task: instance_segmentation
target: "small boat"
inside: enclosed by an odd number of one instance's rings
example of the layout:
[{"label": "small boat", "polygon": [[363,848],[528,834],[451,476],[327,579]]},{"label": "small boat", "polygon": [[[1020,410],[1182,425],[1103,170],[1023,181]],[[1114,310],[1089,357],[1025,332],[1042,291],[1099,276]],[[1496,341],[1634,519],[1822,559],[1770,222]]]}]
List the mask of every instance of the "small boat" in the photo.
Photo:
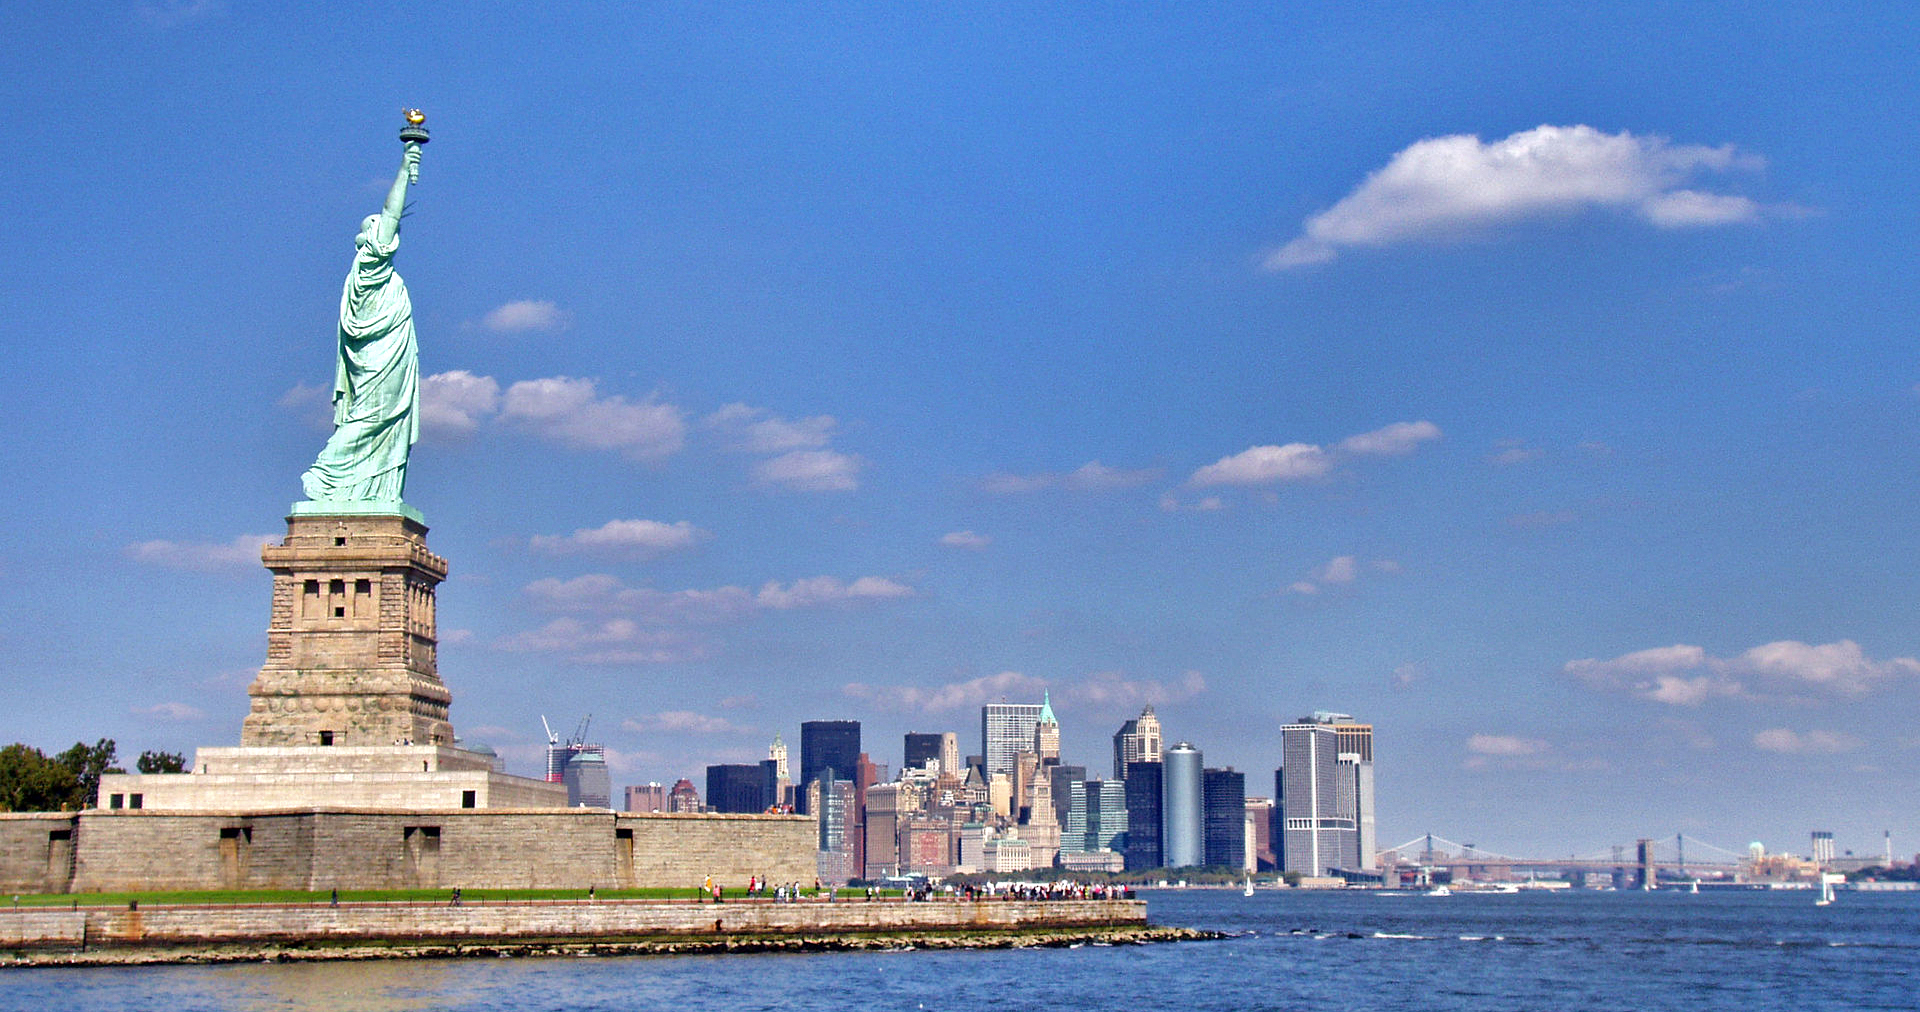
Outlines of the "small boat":
[{"label": "small boat", "polygon": [[1446,885],[1439,885],[1427,891],[1424,895],[1429,896],[1443,897],[1452,895],[1450,888]]},{"label": "small boat", "polygon": [[1249,875],[1245,881],[1243,895],[1247,897],[1252,897],[1255,893],[1254,886]]},{"label": "small boat", "polygon": [[1816,902],[1816,906],[1828,906],[1834,902],[1835,895],[1833,886],[1845,882],[1845,874],[1831,873],[1822,873],[1820,880],[1820,897]]}]

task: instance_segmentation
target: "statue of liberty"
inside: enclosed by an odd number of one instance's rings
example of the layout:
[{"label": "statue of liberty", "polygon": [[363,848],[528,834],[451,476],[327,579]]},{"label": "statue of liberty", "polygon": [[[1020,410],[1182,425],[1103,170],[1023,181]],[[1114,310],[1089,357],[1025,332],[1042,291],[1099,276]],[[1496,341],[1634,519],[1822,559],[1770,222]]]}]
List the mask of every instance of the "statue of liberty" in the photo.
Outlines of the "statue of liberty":
[{"label": "statue of liberty", "polygon": [[301,478],[310,504],[296,504],[296,512],[323,512],[320,506],[363,512],[373,509],[401,507],[409,453],[419,434],[419,368],[412,310],[406,285],[393,268],[408,185],[416,181],[422,146],[427,137],[421,113],[412,109],[401,135],[404,145],[403,161],[380,212],[366,218],[355,241],[354,259],[341,296],[332,400],[335,430],[311,468]]}]

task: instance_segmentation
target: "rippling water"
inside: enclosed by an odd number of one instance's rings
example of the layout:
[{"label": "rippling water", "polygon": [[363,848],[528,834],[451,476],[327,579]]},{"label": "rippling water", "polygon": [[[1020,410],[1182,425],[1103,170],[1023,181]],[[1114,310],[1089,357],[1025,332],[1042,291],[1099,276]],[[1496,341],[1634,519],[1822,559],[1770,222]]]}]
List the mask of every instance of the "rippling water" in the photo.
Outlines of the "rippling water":
[{"label": "rippling water", "polygon": [[281,1010],[343,1012],[433,1009],[585,1012],[636,1009],[1046,1009],[1124,1012],[1167,1009],[1482,1010],[1695,1010],[1914,1009],[1920,1006],[1920,894],[1846,894],[1832,907],[1815,908],[1812,893],[1765,893],[1391,896],[1374,893],[1301,893],[1192,890],[1148,892],[1155,921],[1233,932],[1228,940],[1170,945],[1045,950],[474,960],[235,966],[8,970],[0,973],[0,1009]]}]

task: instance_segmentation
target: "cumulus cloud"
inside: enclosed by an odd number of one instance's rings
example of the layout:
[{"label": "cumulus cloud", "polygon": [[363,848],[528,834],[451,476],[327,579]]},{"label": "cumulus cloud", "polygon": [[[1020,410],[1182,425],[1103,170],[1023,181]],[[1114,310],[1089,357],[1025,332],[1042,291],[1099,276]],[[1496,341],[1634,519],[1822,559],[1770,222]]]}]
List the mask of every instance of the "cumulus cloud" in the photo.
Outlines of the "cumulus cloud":
[{"label": "cumulus cloud", "polygon": [[516,382],[504,394],[500,417],[575,449],[617,450],[634,459],[646,461],[657,460],[678,451],[684,445],[685,423],[680,408],[651,399],[636,403],[617,395],[599,396],[594,380],[561,376]]},{"label": "cumulus cloud", "polygon": [[700,659],[708,652],[704,643],[682,632],[644,628],[633,619],[619,618],[585,622],[572,617],[561,617],[539,628],[504,638],[496,644],[500,649],[515,652],[560,653],[579,663],[594,664],[665,664]]},{"label": "cumulus cloud", "polygon": [[1189,479],[1190,484],[1197,486],[1224,485],[1257,485],[1322,477],[1332,470],[1334,459],[1319,446],[1301,443],[1290,443],[1283,445],[1258,445],[1200,468]]},{"label": "cumulus cloud", "polygon": [[971,530],[948,532],[939,539],[940,544],[949,547],[978,551],[987,548],[992,542],[992,537],[979,534]]},{"label": "cumulus cloud", "polygon": [[645,715],[623,721],[621,726],[627,730],[642,733],[657,732],[691,734],[734,734],[751,732],[753,728],[737,724],[722,717],[704,715],[692,711],[674,710]]},{"label": "cumulus cloud", "polygon": [[1334,206],[1307,219],[1301,234],[1266,258],[1267,269],[1282,270],[1331,261],[1345,248],[1387,246],[1413,241],[1442,239],[1492,227],[1601,209],[1627,210],[1660,229],[1718,226],[1759,220],[1763,208],[1747,198],[1690,188],[1687,184],[1702,173],[1761,169],[1763,162],[1730,146],[1677,145],[1658,135],[1605,134],[1589,126],[1541,126],[1491,143],[1463,134],[1424,139],[1402,150]]},{"label": "cumulus cloud", "polygon": [[1501,757],[1517,757],[1538,755],[1548,751],[1551,747],[1546,741],[1514,736],[1477,733],[1468,738],[1467,747],[1469,752],[1479,755]]},{"label": "cumulus cloud", "polygon": [[1496,466],[1511,466],[1539,459],[1544,453],[1536,447],[1530,446],[1520,439],[1501,440],[1496,446],[1494,452],[1488,456],[1488,462]]},{"label": "cumulus cloud", "polygon": [[204,572],[248,570],[261,566],[261,547],[267,544],[278,544],[281,536],[272,534],[245,534],[223,543],[209,543],[154,540],[139,542],[129,546],[127,551],[135,562],[171,569]]},{"label": "cumulus cloud", "polygon": [[464,435],[475,431],[482,420],[492,416],[500,407],[500,386],[491,376],[477,376],[462,369],[426,376],[421,382],[420,394],[422,426],[429,432],[437,431],[455,435]]},{"label": "cumulus cloud", "polygon": [[693,546],[708,536],[707,532],[683,520],[670,524],[644,519],[615,519],[597,528],[577,530],[570,535],[537,535],[530,540],[534,550],[556,553],[612,553],[648,557]]},{"label": "cumulus cloud", "polygon": [[1176,681],[1167,682],[1156,679],[1127,678],[1122,673],[1110,671],[1096,672],[1080,683],[1067,685],[1061,689],[1060,695],[1070,702],[1094,708],[1112,710],[1134,710],[1149,704],[1165,704],[1190,699],[1204,692],[1207,684],[1201,672],[1187,669]]},{"label": "cumulus cloud", "polygon": [[1218,485],[1252,486],[1318,479],[1332,472],[1341,459],[1408,455],[1424,443],[1440,439],[1442,434],[1438,426],[1428,421],[1393,423],[1376,430],[1347,437],[1328,450],[1319,445],[1299,442],[1276,445],[1257,445],[1198,469],[1189,477],[1188,484],[1200,487]]},{"label": "cumulus cloud", "polygon": [[333,427],[333,411],[331,403],[331,387],[317,384],[312,385],[299,383],[284,393],[277,401],[278,406],[292,414],[308,427],[323,431],[330,431]]},{"label": "cumulus cloud", "polygon": [[1348,437],[1340,442],[1337,447],[1341,452],[1357,456],[1399,456],[1411,453],[1422,443],[1440,439],[1442,434],[1439,427],[1429,421],[1393,423],[1377,430]]},{"label": "cumulus cloud", "polygon": [[830,576],[801,579],[785,584],[770,580],[755,590],[732,585],[715,588],[663,591],[646,587],[629,587],[609,574],[588,574],[568,580],[546,578],[529,584],[523,593],[540,610],[579,615],[618,615],[653,627],[703,625],[740,619],[759,611],[784,611],[822,607],[849,606],[870,602],[915,597],[914,588],[885,577],[863,576],[847,582]]},{"label": "cumulus cloud", "polygon": [[564,329],[570,320],[569,315],[552,301],[520,300],[506,303],[489,312],[482,321],[485,328],[497,332],[552,332]]},{"label": "cumulus cloud", "polygon": [[792,451],[759,463],[753,470],[754,479],[762,484],[778,486],[799,491],[851,491],[858,487],[857,476],[863,465],[861,458],[826,449]]},{"label": "cumulus cloud", "polygon": [[742,452],[771,454],[826,447],[838,423],[831,415],[822,415],[793,420],[774,415],[764,409],[754,408],[742,403],[730,403],[703,419],[703,426],[719,435],[728,449]]},{"label": "cumulus cloud", "polygon": [[135,708],[131,711],[134,715],[169,721],[188,721],[198,719],[204,715],[200,709],[183,703],[170,701],[156,704],[151,706]]},{"label": "cumulus cloud", "polygon": [[1724,658],[1711,656],[1701,647],[1683,644],[1639,651],[1609,660],[1583,659],[1566,663],[1564,671],[1595,690],[1627,692],[1659,703],[1692,706],[1717,697],[1750,696],[1749,682],[1784,689],[1815,689],[1847,697],[1860,697],[1888,681],[1920,675],[1920,661],[1908,656],[1874,661],[1851,639],[1813,646],[1799,641],[1779,641],[1754,647],[1736,656]]},{"label": "cumulus cloud", "polygon": [[[1049,682],[1015,671],[1004,671],[993,675],[932,686],[917,685],[881,686],[852,681],[843,686],[843,695],[876,707],[893,710],[916,710],[930,713],[972,708],[1004,698],[1037,699],[1049,686]],[[1200,672],[1189,670],[1174,682],[1129,678],[1118,672],[1098,672],[1072,684],[1051,683],[1052,696],[1058,701],[1103,710],[1135,710],[1149,703],[1163,704],[1189,699],[1205,691],[1207,682]]]},{"label": "cumulus cloud", "polygon": [[1787,754],[1835,754],[1856,751],[1864,747],[1864,742],[1856,736],[1842,732],[1811,730],[1803,733],[1784,728],[1762,730],[1754,735],[1753,743],[1756,748],[1765,751]]},{"label": "cumulus cloud", "polygon": [[1044,472],[1024,475],[1001,473],[990,475],[981,483],[984,490],[996,494],[1017,494],[1059,489],[1077,492],[1098,492],[1139,486],[1156,480],[1162,475],[1158,469],[1123,469],[1110,467],[1095,459],[1069,472],[1059,473]]},{"label": "cumulus cloud", "polygon": [[910,685],[900,686],[878,686],[862,682],[847,682],[842,688],[843,695],[884,709],[935,712],[973,708],[1004,697],[1039,695],[1046,686],[1043,681],[1016,671],[1004,671],[999,673],[963,681],[931,686]]},{"label": "cumulus cloud", "polygon": [[[1355,555],[1343,555],[1331,558],[1325,563],[1315,568],[1310,577],[1290,584],[1287,589],[1291,594],[1314,595],[1329,586],[1343,586],[1355,583],[1361,575],[1363,564]],[[1388,559],[1377,559],[1364,563],[1364,568],[1373,572],[1390,574],[1400,572],[1401,568],[1396,561]]]}]

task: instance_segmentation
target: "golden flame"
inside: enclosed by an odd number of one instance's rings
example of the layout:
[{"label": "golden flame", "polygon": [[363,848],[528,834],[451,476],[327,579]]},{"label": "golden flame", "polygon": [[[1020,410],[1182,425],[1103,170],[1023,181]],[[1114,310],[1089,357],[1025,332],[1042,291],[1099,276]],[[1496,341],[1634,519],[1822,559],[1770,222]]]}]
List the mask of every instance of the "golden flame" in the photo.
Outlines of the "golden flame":
[{"label": "golden flame", "polygon": [[425,119],[424,113],[418,109],[408,109],[403,111],[406,119],[410,124],[417,125],[422,124]]}]

